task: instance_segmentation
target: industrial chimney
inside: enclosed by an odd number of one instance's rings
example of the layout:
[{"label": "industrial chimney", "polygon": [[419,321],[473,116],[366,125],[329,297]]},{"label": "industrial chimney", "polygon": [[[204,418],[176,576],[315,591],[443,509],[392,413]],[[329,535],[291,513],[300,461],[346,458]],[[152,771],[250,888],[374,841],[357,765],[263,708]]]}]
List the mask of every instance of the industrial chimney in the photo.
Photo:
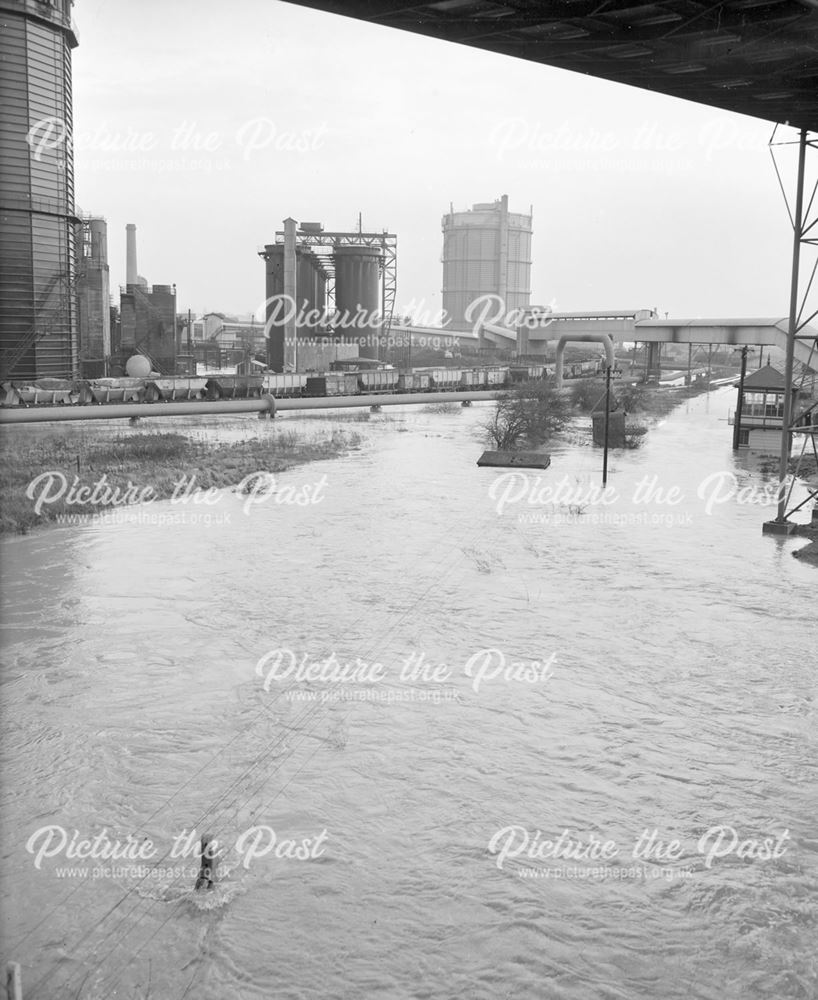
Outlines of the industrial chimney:
[{"label": "industrial chimney", "polygon": [[136,226],[133,224],[126,224],[126,285],[136,285],[138,282],[136,240]]}]

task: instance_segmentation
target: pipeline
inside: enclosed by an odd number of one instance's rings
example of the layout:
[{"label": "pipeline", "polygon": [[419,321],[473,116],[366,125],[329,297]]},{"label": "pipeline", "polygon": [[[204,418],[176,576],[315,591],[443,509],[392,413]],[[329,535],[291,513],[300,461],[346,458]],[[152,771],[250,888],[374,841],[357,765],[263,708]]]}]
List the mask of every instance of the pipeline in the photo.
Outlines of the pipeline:
[{"label": "pipeline", "polygon": [[563,380],[563,359],[566,342],[583,342],[600,343],[604,346],[608,367],[613,369],[615,364],[613,339],[608,335],[601,333],[586,333],[584,334],[571,334],[560,337],[557,342],[555,359],[556,363],[555,373],[557,387],[562,386]]},{"label": "pipeline", "polygon": [[153,417],[253,413],[273,417],[280,411],[399,405],[412,405],[470,400],[494,400],[505,389],[499,388],[494,390],[456,391],[304,398],[275,398],[269,395],[251,399],[207,401],[199,400],[170,402],[106,404],[78,406],[0,407],[0,424],[41,423],[45,422]]}]

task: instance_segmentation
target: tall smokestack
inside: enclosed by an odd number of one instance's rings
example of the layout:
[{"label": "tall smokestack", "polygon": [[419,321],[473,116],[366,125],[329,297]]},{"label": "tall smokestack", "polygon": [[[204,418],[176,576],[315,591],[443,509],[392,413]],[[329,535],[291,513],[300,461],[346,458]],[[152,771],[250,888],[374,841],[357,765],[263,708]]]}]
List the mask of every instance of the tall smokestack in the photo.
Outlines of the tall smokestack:
[{"label": "tall smokestack", "polygon": [[137,263],[136,240],[136,226],[133,224],[126,224],[126,285],[136,285],[138,282]]}]

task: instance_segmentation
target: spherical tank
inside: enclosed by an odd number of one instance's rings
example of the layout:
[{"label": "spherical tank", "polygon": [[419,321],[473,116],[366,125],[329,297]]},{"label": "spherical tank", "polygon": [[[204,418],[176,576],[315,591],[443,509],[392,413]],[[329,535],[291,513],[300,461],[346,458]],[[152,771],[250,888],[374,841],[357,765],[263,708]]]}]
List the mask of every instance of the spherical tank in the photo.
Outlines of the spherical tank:
[{"label": "spherical tank", "polygon": [[145,378],[151,373],[151,365],[149,360],[143,354],[136,354],[127,359],[125,367],[126,375],[132,378]]}]

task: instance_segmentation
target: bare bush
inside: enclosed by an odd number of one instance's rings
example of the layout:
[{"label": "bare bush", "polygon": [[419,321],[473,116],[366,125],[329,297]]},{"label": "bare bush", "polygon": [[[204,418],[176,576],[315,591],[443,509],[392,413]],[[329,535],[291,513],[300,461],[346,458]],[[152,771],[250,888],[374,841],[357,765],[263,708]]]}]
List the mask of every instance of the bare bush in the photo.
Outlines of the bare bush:
[{"label": "bare bush", "polygon": [[606,390],[604,381],[596,379],[581,379],[572,383],[570,391],[573,404],[584,412],[590,412],[597,408],[597,404],[604,406],[604,399]]},{"label": "bare bush", "polygon": [[648,391],[644,386],[638,385],[625,384],[616,388],[616,397],[619,404],[625,412],[630,413],[637,412],[645,409],[648,396]]},{"label": "bare bush", "polygon": [[632,449],[637,449],[641,446],[648,432],[648,428],[644,425],[626,424],[624,433],[625,447]]},{"label": "bare bush", "polygon": [[570,416],[571,407],[567,397],[551,384],[539,382],[525,385],[499,398],[494,412],[485,427],[489,438],[497,450],[511,450],[522,444],[536,446],[548,440],[551,436],[564,428]]}]

